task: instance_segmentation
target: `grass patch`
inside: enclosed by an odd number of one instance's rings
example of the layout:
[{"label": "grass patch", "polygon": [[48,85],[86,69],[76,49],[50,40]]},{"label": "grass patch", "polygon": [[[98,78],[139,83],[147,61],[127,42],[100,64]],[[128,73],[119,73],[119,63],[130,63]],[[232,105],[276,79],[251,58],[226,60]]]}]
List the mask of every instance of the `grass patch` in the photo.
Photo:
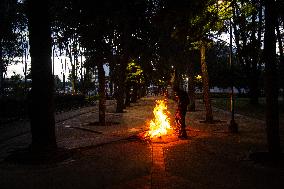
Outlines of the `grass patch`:
[{"label": "grass patch", "polygon": [[[265,120],[265,98],[260,98],[259,101],[259,105],[251,105],[249,101],[249,98],[236,98],[235,101],[235,113],[239,114],[244,115],[262,120]],[[230,111],[230,98],[213,98],[212,101],[212,105],[215,107],[228,111]],[[283,101],[279,101],[279,105],[280,119],[284,112],[284,105]]]}]

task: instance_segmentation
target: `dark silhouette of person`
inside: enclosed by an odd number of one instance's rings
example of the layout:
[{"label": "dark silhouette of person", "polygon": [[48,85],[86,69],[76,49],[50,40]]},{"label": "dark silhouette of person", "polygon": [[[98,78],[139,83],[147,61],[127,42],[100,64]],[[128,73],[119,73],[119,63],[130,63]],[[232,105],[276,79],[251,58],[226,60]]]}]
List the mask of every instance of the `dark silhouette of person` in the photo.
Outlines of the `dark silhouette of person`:
[{"label": "dark silhouette of person", "polygon": [[176,99],[178,106],[175,115],[175,120],[178,126],[179,132],[179,138],[185,139],[187,138],[187,134],[185,129],[186,125],[185,122],[185,118],[187,110],[187,107],[189,103],[189,98],[187,92],[179,88],[175,87],[174,89],[175,95],[175,101]]}]

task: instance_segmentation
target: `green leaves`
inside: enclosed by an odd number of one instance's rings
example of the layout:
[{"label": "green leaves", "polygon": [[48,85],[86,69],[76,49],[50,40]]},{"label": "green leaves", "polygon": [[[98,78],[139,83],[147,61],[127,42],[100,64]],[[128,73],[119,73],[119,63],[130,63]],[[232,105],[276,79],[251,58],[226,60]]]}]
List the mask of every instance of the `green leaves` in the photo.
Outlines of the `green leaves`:
[{"label": "green leaves", "polygon": [[130,83],[143,84],[145,80],[143,71],[140,65],[139,65],[134,61],[136,60],[132,60],[129,64],[128,62],[127,69],[127,77],[126,79],[128,83]]}]

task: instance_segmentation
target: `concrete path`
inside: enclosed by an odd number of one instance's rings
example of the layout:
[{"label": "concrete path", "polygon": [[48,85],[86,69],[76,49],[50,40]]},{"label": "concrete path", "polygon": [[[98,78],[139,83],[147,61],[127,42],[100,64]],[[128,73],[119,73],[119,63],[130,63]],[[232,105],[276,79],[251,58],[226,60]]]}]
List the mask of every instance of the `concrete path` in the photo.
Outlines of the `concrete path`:
[{"label": "concrete path", "polygon": [[[150,97],[142,99],[137,103],[126,109],[126,113],[120,114],[114,112],[115,103],[109,102],[107,110],[107,121],[114,123],[109,126],[100,126],[96,124],[98,117],[96,108],[76,116],[72,116],[56,124],[57,140],[59,147],[70,149],[74,152],[72,156],[64,161],[53,164],[32,165],[12,163],[3,160],[13,149],[27,146],[30,141],[29,133],[17,136],[12,140],[4,141],[1,145],[0,153],[2,158],[0,165],[0,188],[29,188],[33,189],[40,188],[130,188],[151,188],[156,189],[193,188],[219,188],[284,188],[284,168],[283,161],[277,164],[255,163],[248,158],[252,152],[266,151],[266,142],[264,128],[264,122],[262,121],[239,115],[236,116],[236,120],[239,125],[240,134],[231,134],[226,131],[230,116],[228,112],[214,109],[214,118],[220,121],[213,124],[202,123],[205,114],[203,104],[197,101],[197,112],[188,112],[186,120],[189,139],[185,140],[173,139],[174,140],[165,139],[161,142],[153,141],[144,141],[135,136],[145,131],[147,123],[152,117],[152,112],[155,98]],[[175,102],[169,101],[169,108],[173,116],[175,108]]]}]

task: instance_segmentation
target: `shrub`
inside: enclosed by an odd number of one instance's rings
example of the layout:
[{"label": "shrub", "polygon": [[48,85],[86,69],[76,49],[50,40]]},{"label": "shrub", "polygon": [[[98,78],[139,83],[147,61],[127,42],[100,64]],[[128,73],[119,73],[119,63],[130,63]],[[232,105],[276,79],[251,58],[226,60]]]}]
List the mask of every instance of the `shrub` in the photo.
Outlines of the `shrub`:
[{"label": "shrub", "polygon": [[57,111],[61,111],[68,110],[84,106],[88,103],[87,102],[84,95],[78,94],[75,95],[71,94],[57,94],[54,99],[55,101],[55,110]]},{"label": "shrub", "polygon": [[24,97],[20,98],[10,97],[4,97],[0,99],[0,116],[1,120],[7,120],[17,118],[23,118],[27,116],[27,103],[25,98]]},{"label": "shrub", "polygon": [[[27,118],[28,116],[28,105],[27,98],[25,97],[18,98],[11,96],[7,96],[9,97],[4,97],[0,99],[0,122],[7,122],[11,120],[14,120],[22,118]],[[69,94],[57,94],[54,96],[55,106],[55,111],[65,111],[85,106],[88,104],[93,104],[92,102],[96,99],[98,98],[96,97],[91,97],[92,100],[88,100],[84,95],[79,94],[75,95]]]}]

